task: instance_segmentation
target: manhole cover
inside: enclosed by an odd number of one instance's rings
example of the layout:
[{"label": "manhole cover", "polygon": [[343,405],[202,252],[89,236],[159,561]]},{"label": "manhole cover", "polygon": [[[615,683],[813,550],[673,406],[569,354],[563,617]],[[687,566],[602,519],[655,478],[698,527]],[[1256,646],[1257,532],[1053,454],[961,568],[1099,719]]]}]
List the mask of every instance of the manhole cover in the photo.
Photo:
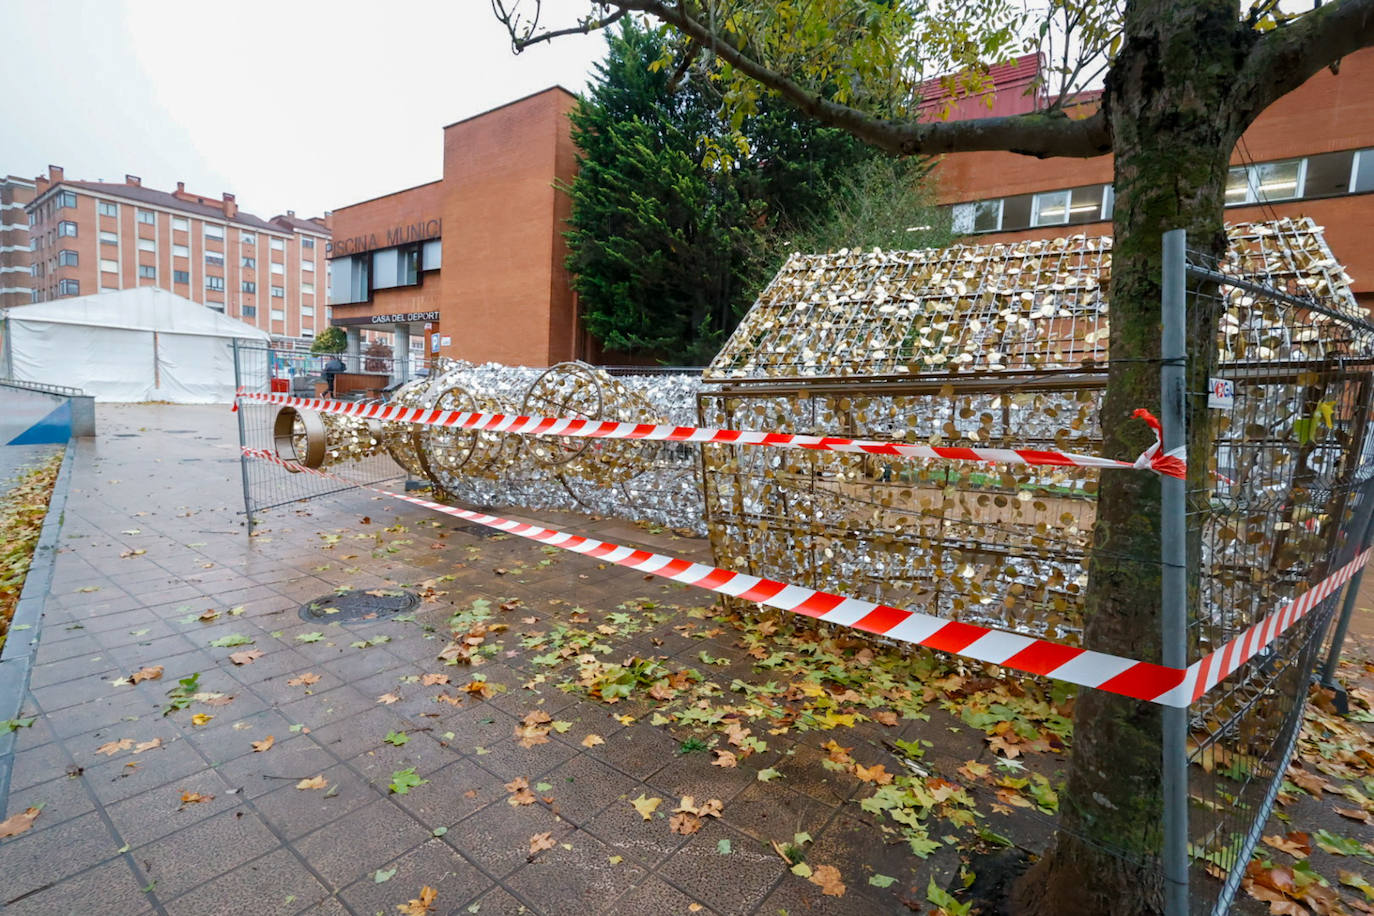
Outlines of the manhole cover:
[{"label": "manhole cover", "polygon": [[300,618],[307,621],[327,620],[343,623],[384,618],[415,608],[421,602],[417,594],[401,589],[387,589],[361,590],[354,589],[322,596],[307,603],[299,609]]}]

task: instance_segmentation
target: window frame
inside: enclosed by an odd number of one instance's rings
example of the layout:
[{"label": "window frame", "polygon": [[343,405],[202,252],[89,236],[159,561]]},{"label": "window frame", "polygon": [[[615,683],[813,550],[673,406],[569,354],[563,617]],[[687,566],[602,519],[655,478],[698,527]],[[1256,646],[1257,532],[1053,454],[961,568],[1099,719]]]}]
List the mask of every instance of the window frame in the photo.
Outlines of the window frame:
[{"label": "window frame", "polygon": [[222,276],[208,275],[205,278],[205,290],[223,292],[225,289],[225,278]]},{"label": "window frame", "polygon": [[139,264],[137,267],[137,276],[138,280],[149,279],[156,281],[157,277],[157,270],[156,265],[146,264]]},{"label": "window frame", "polygon": [[97,204],[98,215],[117,218],[118,216],[118,205],[114,202],[99,200]]},{"label": "window frame", "polygon": [[64,278],[59,281],[58,288],[58,295],[63,296],[80,296],[80,287],[79,280],[70,278]]},{"label": "window frame", "polygon": [[60,249],[58,253],[58,267],[79,267],[79,253],[71,249]]},{"label": "window frame", "polygon": [[156,225],[156,216],[154,211],[138,207],[136,217],[136,223],[141,224]]},{"label": "window frame", "polygon": [[173,284],[189,285],[190,281],[190,271],[174,270],[173,273]]},{"label": "window frame", "polygon": [[[75,221],[63,220],[58,223],[57,238],[69,237],[74,238],[78,237],[78,225]],[[70,226],[70,231],[67,230]]]}]

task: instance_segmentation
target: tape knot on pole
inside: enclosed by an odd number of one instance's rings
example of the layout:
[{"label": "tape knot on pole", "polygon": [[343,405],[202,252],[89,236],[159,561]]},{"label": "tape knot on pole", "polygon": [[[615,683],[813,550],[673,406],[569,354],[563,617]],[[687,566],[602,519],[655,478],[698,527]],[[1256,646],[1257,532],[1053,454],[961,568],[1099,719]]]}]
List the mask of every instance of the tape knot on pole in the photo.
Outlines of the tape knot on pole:
[{"label": "tape knot on pole", "polygon": [[1163,451],[1162,435],[1163,431],[1161,422],[1148,409],[1138,408],[1132,413],[1134,418],[1142,420],[1154,430],[1156,441],[1139,456],[1133,463],[1134,468],[1151,470],[1159,474],[1184,479],[1187,473],[1186,458],[1186,447],[1182,446],[1167,452]]}]

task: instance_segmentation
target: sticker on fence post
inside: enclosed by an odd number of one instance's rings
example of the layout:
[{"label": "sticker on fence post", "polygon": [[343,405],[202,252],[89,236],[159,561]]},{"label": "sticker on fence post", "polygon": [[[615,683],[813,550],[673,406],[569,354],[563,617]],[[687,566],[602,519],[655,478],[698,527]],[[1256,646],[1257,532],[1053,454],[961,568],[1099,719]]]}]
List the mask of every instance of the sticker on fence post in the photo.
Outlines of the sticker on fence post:
[{"label": "sticker on fence post", "polygon": [[1221,378],[1210,378],[1208,390],[1208,408],[1229,410],[1234,407],[1234,381]]}]

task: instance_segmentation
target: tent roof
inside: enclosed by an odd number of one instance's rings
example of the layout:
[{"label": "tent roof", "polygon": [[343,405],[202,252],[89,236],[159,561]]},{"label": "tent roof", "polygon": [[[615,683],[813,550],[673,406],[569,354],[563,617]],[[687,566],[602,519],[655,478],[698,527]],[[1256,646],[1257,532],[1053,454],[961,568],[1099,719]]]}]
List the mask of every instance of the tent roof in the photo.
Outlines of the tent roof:
[{"label": "tent roof", "polygon": [[14,307],[0,313],[16,321],[82,325],[154,331],[169,333],[270,341],[266,332],[168,291],[152,287],[135,288]]},{"label": "tent roof", "polygon": [[[1079,235],[1051,239],[909,251],[842,251],[826,254],[793,254],[763,292],[704,375],[705,379],[928,376],[1101,368],[1107,358],[1112,237]],[[1321,228],[1306,218],[1227,226],[1230,250],[1218,269],[1295,294],[1311,296],[1326,307],[1357,318],[1365,318],[1350,289],[1351,282],[1326,245]],[[1228,288],[1234,305],[1249,307],[1238,289]]]}]

